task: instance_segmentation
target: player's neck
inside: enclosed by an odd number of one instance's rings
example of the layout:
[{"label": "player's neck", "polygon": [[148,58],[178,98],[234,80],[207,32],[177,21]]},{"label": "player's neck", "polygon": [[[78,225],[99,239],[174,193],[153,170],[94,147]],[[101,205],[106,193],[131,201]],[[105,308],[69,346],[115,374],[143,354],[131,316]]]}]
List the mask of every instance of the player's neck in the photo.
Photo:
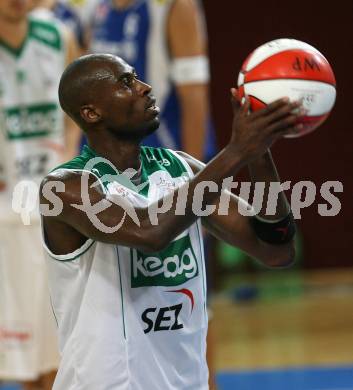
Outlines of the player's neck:
[{"label": "player's neck", "polygon": [[104,142],[100,138],[98,142],[91,138],[89,140],[89,145],[99,156],[107,159],[120,171],[124,171],[129,168],[133,168],[136,170],[138,170],[140,166],[140,147],[139,143],[117,139],[113,137],[106,137]]},{"label": "player's neck", "polygon": [[28,19],[24,18],[23,20],[17,21],[11,21],[4,18],[0,18],[0,39],[6,43],[6,44],[15,49],[20,48],[23,43],[25,39],[28,32]]},{"label": "player's neck", "polygon": [[135,0],[113,0],[113,3],[116,8],[120,9],[124,9],[129,7]]}]

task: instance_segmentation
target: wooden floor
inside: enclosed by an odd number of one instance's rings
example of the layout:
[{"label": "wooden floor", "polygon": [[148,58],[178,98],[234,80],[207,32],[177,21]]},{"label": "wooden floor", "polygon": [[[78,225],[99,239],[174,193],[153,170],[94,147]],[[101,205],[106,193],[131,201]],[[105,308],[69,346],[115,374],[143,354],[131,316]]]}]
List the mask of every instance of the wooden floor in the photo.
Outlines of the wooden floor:
[{"label": "wooden floor", "polygon": [[[315,272],[275,273],[267,272],[262,276],[240,277],[227,281],[228,289],[226,293],[221,293],[214,298],[212,306],[214,311],[214,324],[216,348],[215,361],[217,370],[231,370],[299,366],[353,364],[353,271],[345,269]],[[231,297],[230,286],[237,287],[246,282],[258,287],[259,298],[247,301],[239,301]]]}]

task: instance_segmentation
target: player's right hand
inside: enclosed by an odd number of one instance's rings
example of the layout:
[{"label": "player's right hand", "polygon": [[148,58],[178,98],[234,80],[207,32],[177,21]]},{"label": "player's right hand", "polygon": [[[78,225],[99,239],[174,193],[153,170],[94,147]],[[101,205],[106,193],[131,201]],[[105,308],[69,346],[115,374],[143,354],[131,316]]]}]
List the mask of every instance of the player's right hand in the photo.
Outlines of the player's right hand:
[{"label": "player's right hand", "polygon": [[231,88],[233,112],[232,133],[229,144],[239,155],[243,162],[248,163],[254,159],[263,155],[270,146],[278,139],[288,134],[296,133],[300,128],[301,124],[297,123],[299,117],[305,113],[301,107],[301,102],[291,102],[286,98],[279,99],[260,110],[254,112],[250,112],[250,103],[248,97],[242,106],[240,105],[236,88]]}]

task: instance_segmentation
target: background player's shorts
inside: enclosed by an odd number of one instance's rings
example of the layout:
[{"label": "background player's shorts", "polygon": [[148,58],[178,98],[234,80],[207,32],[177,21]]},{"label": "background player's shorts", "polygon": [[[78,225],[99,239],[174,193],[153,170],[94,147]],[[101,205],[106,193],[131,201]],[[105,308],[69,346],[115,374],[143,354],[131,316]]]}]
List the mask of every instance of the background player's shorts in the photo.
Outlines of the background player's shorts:
[{"label": "background player's shorts", "polygon": [[39,223],[29,226],[15,224],[11,225],[0,224],[0,379],[30,380],[35,379],[41,374],[57,368],[59,363],[56,326],[50,303],[46,269],[42,248]]}]

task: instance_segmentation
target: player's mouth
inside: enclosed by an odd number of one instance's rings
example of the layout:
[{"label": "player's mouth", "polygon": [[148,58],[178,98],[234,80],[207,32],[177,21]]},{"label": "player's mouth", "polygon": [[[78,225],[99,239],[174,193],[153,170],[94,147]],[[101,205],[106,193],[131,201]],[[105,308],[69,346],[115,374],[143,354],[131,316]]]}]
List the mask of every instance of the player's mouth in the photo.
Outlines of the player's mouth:
[{"label": "player's mouth", "polygon": [[160,108],[154,103],[156,103],[156,99],[154,98],[150,98],[152,99],[149,99],[145,107],[146,111],[150,112],[150,113],[155,115],[155,116],[159,114],[160,112]]}]

